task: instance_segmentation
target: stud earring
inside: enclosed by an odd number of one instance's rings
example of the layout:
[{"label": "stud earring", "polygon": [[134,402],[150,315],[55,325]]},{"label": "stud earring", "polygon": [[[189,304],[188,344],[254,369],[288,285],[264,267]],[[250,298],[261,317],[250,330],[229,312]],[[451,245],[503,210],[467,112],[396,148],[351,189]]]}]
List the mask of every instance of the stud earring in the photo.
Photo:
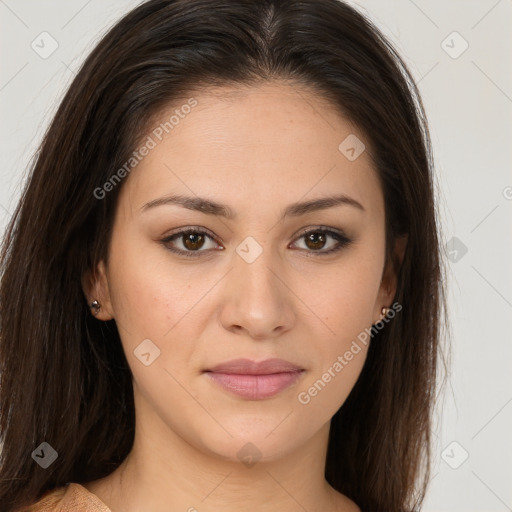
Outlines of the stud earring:
[{"label": "stud earring", "polygon": [[98,314],[100,309],[101,309],[101,305],[98,300],[94,300],[90,305],[91,306],[89,307],[94,309],[93,314],[96,315]]},{"label": "stud earring", "polygon": [[381,319],[379,320],[383,320],[386,317],[390,310],[390,308],[382,307],[381,312]]}]

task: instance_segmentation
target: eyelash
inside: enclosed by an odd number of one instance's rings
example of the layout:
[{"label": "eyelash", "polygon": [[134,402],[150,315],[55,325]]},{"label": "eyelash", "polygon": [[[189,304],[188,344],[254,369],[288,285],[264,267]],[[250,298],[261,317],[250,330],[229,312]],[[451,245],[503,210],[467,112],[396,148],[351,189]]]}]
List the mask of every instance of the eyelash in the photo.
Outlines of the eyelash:
[{"label": "eyelash", "polygon": [[[315,228],[302,231],[296,240],[303,238],[312,233],[321,233],[326,234],[338,241],[338,245],[335,247],[326,251],[316,250],[298,249],[307,251],[315,255],[323,256],[337,252],[351,244],[353,240],[349,239],[344,235],[324,226],[320,226]],[[170,251],[177,254],[192,258],[201,256],[201,253],[208,252],[209,250],[186,251],[179,249],[173,248],[168,245],[171,241],[184,235],[195,234],[206,235],[214,240],[213,234],[203,228],[197,228],[191,227],[177,232],[161,240],[160,241],[165,248]]]}]

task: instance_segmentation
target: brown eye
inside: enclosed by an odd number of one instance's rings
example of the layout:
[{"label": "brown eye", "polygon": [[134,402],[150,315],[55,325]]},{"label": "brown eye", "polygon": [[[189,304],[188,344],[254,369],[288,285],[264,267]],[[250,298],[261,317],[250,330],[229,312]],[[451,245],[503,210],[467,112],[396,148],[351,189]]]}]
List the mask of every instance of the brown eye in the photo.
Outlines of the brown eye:
[{"label": "brown eye", "polygon": [[182,242],[185,247],[190,250],[196,250],[201,248],[204,244],[205,238],[202,234],[196,233],[191,233],[189,234],[182,234]]},{"label": "brown eye", "polygon": [[193,257],[201,256],[201,254],[217,247],[212,235],[200,229],[189,229],[183,230],[165,238],[161,242],[167,249],[178,254]]},{"label": "brown eye", "polygon": [[[178,232],[161,240],[162,245],[172,252],[182,255],[192,257],[199,257],[203,253],[208,253],[213,249],[224,250],[222,246],[217,245],[212,235],[202,229],[190,228]],[[297,240],[303,240],[305,247],[298,247],[309,253],[320,256],[336,252],[352,243],[352,240],[342,234],[329,229],[322,229],[318,228],[303,233]]]},{"label": "brown eye", "polygon": [[298,247],[316,255],[321,256],[338,251],[352,243],[352,240],[342,234],[329,229],[318,228],[303,233],[297,240],[304,240],[304,247]]},{"label": "brown eye", "polygon": [[312,232],[305,236],[306,244],[309,249],[315,250],[322,249],[326,242],[326,237],[324,233],[320,232]]}]

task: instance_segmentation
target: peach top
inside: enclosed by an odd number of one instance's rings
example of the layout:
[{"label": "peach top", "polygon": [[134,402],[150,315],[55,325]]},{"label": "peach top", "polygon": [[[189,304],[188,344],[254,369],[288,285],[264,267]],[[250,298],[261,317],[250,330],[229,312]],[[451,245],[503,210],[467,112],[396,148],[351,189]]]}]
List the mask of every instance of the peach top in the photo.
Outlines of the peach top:
[{"label": "peach top", "polygon": [[19,512],[112,512],[98,497],[90,492],[84,487],[77,483],[70,483],[46,492],[37,502],[23,509]]}]

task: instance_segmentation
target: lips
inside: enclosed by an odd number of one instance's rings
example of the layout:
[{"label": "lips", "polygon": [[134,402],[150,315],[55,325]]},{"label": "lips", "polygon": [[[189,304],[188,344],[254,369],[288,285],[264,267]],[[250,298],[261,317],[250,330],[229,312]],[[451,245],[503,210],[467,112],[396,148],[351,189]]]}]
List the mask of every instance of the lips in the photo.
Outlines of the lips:
[{"label": "lips", "polygon": [[283,373],[304,370],[301,367],[282,359],[269,359],[259,362],[254,361],[247,359],[236,359],[234,360],[228,361],[215,366],[207,370],[208,371],[217,373],[255,375],[266,375],[278,373]]},{"label": "lips", "polygon": [[215,366],[205,371],[206,376],[222,387],[225,391],[250,400],[260,400],[276,395],[296,382],[305,370],[299,366],[282,359],[268,359],[260,362],[256,362],[248,359],[235,359]]}]

